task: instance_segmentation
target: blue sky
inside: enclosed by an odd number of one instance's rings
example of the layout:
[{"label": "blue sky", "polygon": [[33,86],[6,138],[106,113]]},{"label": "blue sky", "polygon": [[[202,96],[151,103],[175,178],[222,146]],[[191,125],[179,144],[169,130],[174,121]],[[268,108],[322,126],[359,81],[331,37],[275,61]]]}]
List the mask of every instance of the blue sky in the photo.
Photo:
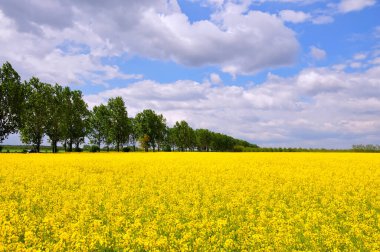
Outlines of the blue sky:
[{"label": "blue sky", "polygon": [[[354,144],[380,144],[380,4],[375,0],[282,0],[278,1],[264,0],[204,0],[80,1],[64,1],[10,0],[0,2],[0,62],[9,61],[25,80],[35,75],[47,83],[58,83],[82,90],[85,99],[91,107],[117,95],[124,97],[131,116],[146,108],[151,108],[164,115],[170,125],[185,118],[194,128],[204,127],[266,146],[347,148]],[[12,136],[7,143],[17,143],[17,136]]]}]

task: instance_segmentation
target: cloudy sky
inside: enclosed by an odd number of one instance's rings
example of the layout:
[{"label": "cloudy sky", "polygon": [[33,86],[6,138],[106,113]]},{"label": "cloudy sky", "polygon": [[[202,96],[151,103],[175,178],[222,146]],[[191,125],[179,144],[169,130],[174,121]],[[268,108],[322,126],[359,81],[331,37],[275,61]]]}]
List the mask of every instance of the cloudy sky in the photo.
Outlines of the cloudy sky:
[{"label": "cloudy sky", "polygon": [[[193,128],[204,127],[266,146],[347,148],[354,144],[380,144],[380,4],[375,0],[197,0],[91,0],[1,0],[0,5],[0,62],[9,61],[25,81],[33,75],[48,83],[58,83],[82,90],[90,107],[106,101],[110,97],[121,96],[125,99],[130,116],[146,108],[150,108],[164,115],[171,126],[176,120],[187,120]],[[6,143],[16,143],[16,136],[12,136]]]}]

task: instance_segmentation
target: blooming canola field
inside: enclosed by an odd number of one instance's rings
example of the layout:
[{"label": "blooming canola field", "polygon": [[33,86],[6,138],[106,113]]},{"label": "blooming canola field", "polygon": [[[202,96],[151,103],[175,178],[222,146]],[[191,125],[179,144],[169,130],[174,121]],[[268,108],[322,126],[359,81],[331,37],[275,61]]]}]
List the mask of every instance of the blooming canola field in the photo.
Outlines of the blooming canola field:
[{"label": "blooming canola field", "polygon": [[343,250],[380,251],[380,154],[330,153],[92,153],[67,154],[0,154],[0,251],[33,251],[38,250],[61,251],[97,251],[112,250],[119,251],[140,250],[155,251],[234,251],[320,251]]}]

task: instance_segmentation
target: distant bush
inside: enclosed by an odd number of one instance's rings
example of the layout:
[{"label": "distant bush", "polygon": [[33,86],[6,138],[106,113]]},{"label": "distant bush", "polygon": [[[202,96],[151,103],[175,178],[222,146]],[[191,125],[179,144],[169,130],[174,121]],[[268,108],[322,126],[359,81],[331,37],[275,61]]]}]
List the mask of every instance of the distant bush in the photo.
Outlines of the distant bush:
[{"label": "distant bush", "polygon": [[100,149],[98,145],[92,145],[91,147],[90,145],[89,151],[93,153],[96,152],[100,152]]},{"label": "distant bush", "polygon": [[369,144],[365,145],[354,145],[352,146],[352,150],[356,152],[380,152],[380,145],[376,145]]},{"label": "distant bush", "polygon": [[170,145],[164,145],[162,149],[162,151],[167,152],[171,152],[172,150]]},{"label": "distant bush", "polygon": [[91,147],[91,145],[84,145],[83,148],[84,151],[90,151]]},{"label": "distant bush", "polygon": [[244,148],[245,147],[241,146],[237,145],[238,146],[234,146],[233,149],[234,152],[243,152]]},{"label": "distant bush", "polygon": [[122,151],[125,152],[130,152],[131,151],[130,147],[123,147]]},{"label": "distant bush", "polygon": [[74,150],[72,151],[77,152],[83,152],[83,149],[78,147],[79,148],[74,148]]},{"label": "distant bush", "polygon": [[0,152],[2,152],[3,147],[1,145],[0,148]]},{"label": "distant bush", "polygon": [[107,151],[107,152],[111,150],[109,146],[104,146],[104,147],[100,149],[103,151]]}]

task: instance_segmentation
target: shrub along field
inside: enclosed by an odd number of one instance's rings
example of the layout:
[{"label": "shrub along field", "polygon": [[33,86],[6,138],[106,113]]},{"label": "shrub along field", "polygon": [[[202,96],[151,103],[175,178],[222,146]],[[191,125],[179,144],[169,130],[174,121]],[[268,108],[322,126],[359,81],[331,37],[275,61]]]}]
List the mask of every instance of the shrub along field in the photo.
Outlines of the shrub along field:
[{"label": "shrub along field", "polygon": [[0,154],[0,251],[31,250],[81,251],[109,250],[201,250],[205,251],[234,250],[291,251],[295,250],[328,251],[336,249],[354,251],[380,251],[380,155],[355,153],[127,153],[66,153],[62,154]]}]

